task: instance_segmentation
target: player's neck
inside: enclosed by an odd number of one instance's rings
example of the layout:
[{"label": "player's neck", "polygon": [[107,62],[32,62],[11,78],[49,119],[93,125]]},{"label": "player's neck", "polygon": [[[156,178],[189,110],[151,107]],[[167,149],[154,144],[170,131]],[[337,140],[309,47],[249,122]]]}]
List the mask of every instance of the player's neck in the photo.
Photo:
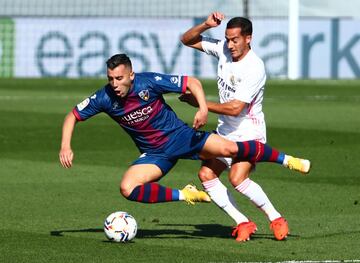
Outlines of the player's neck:
[{"label": "player's neck", "polygon": [[251,49],[249,48],[245,50],[244,51],[239,57],[235,58],[232,59],[233,62],[238,62],[242,60],[249,52]]}]

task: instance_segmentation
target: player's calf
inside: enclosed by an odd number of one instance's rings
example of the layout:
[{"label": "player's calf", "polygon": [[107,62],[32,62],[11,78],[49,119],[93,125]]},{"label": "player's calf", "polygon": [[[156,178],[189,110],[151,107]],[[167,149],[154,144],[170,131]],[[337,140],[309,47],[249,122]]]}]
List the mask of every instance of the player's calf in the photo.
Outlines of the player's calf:
[{"label": "player's calf", "polygon": [[236,161],[246,161],[254,163],[259,162],[272,162],[280,164],[293,170],[298,171],[305,174],[309,173],[311,167],[311,163],[309,160],[305,159],[298,158],[291,156],[279,151],[267,144],[262,143],[258,141],[252,140],[251,141],[237,142],[238,150]]},{"label": "player's calf", "polygon": [[180,195],[180,191],[178,189],[174,189],[163,186],[157,183],[147,183],[140,185],[136,186],[128,196],[124,195],[128,200],[133,201],[145,203],[156,203],[165,202],[178,201],[180,200],[179,195]]}]

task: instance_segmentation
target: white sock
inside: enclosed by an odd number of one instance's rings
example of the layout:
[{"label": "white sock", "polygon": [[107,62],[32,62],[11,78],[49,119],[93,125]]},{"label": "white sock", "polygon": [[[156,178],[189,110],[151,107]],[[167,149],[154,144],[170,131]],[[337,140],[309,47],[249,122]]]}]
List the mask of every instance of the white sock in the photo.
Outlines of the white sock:
[{"label": "white sock", "polygon": [[288,167],[288,161],[291,156],[285,154],[284,157],[283,164],[282,165],[286,167]]},{"label": "white sock", "polygon": [[228,190],[221,182],[218,178],[216,178],[209,181],[203,182],[202,184],[205,190],[209,195],[214,203],[216,204],[223,210],[238,224],[249,221],[247,217],[240,212],[237,208],[233,198]]},{"label": "white sock", "polygon": [[185,197],[182,191],[180,189],[179,192],[179,200],[181,201],[185,200]]},{"label": "white sock", "polygon": [[238,185],[235,189],[246,196],[260,209],[265,213],[270,221],[272,221],[277,218],[281,217],[280,213],[276,210],[265,193],[259,185],[250,179],[248,178]]}]

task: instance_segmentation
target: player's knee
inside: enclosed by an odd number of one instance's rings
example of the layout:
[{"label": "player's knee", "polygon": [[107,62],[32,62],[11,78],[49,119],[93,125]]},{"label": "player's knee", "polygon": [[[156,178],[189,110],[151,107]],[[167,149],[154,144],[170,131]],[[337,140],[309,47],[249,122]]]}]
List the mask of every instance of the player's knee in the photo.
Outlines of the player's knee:
[{"label": "player's knee", "polygon": [[231,157],[235,157],[237,155],[238,151],[238,147],[236,143],[237,142],[233,142],[229,145],[229,149]]},{"label": "player's knee", "polygon": [[221,156],[226,157],[235,157],[237,155],[238,149],[237,144],[234,142],[230,142],[231,141],[227,142],[227,143],[223,145],[222,153],[223,155]]},{"label": "player's knee", "polygon": [[122,182],[120,185],[120,191],[121,195],[128,199],[132,192],[134,188],[135,187],[133,187],[128,184]]},{"label": "player's knee", "polygon": [[231,184],[232,185],[235,187],[236,187],[242,183],[240,182],[244,181],[239,178],[231,177],[229,177],[229,181]]},{"label": "player's knee", "polygon": [[200,169],[199,174],[198,172],[198,176],[201,181],[201,182],[205,182],[216,178],[217,176],[212,172],[207,169]]},{"label": "player's knee", "polygon": [[229,176],[229,182],[235,187],[239,186],[245,179],[249,177],[249,174],[245,172],[243,173],[238,173],[235,175]]}]

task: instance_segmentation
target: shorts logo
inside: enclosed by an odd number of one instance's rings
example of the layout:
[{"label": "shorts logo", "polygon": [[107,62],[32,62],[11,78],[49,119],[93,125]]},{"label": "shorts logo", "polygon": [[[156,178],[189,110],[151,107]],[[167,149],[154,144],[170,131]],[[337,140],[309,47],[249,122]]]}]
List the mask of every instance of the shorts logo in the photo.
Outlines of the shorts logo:
[{"label": "shorts logo", "polygon": [[155,76],[155,80],[158,81],[162,80],[162,77],[158,76]]},{"label": "shorts logo", "polygon": [[147,90],[143,90],[138,93],[139,96],[142,100],[147,101],[149,100],[149,90],[145,89]]},{"label": "shorts logo", "polygon": [[200,138],[204,133],[201,131],[197,131],[195,134],[196,137]]},{"label": "shorts logo", "polygon": [[177,84],[179,82],[179,78],[177,77],[171,77],[170,80],[172,83]]},{"label": "shorts logo", "polygon": [[90,100],[91,99],[87,98],[86,99],[82,101],[82,102],[77,105],[78,110],[81,111],[89,104]]}]

